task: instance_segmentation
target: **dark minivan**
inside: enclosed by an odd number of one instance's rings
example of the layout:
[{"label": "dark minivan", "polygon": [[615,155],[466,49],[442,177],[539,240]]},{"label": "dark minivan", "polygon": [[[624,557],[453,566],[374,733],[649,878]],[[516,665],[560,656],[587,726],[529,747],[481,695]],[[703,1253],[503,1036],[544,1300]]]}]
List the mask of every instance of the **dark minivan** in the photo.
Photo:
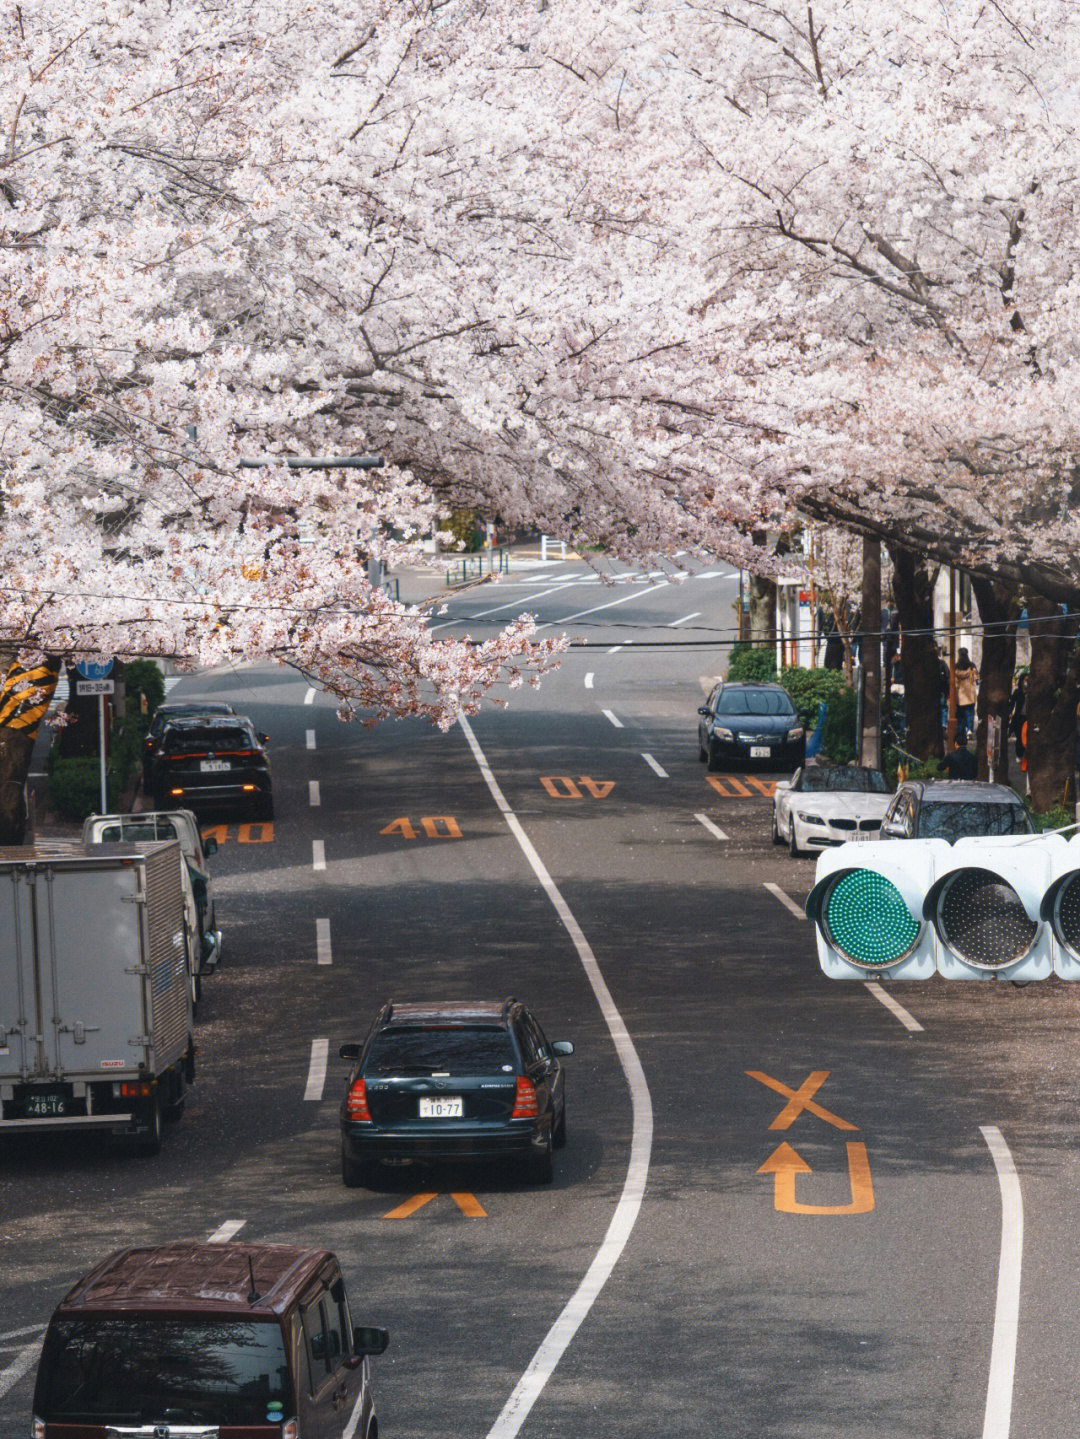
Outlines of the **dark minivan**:
[{"label": "dark minivan", "polygon": [[127,1249],[111,1255],[74,1286],[55,1311],[45,1337],[34,1398],[33,1439],[298,1439],[376,1439],[378,1431],[366,1357],[387,1349],[386,1330],[353,1326],[343,1279],[335,1255],[322,1249],[231,1242],[222,1244],[174,1243],[152,1248]]}]

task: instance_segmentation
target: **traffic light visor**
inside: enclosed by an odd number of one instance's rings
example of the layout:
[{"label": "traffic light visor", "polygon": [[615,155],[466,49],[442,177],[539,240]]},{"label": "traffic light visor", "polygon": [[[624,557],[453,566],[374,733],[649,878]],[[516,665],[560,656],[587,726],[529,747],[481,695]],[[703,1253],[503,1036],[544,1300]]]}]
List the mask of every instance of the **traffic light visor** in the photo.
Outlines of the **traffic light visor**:
[{"label": "traffic light visor", "polygon": [[868,868],[840,871],[830,882],[820,900],[820,921],[825,937],[835,950],[855,966],[870,971],[883,969],[898,963],[911,953],[918,943],[921,927],[910,911],[898,888],[883,875]]}]

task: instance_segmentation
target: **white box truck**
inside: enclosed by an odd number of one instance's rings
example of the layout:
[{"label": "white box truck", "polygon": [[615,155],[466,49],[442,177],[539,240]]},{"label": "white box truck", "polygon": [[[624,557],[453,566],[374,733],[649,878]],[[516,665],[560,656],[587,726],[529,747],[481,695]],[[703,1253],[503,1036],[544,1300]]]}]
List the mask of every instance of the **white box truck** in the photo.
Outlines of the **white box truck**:
[{"label": "white box truck", "polygon": [[179,1117],[194,1070],[191,981],[179,842],[116,845],[41,844],[35,847],[0,849],[0,1139],[14,1132],[95,1129],[123,1137],[142,1153],[157,1153],[164,1123]]}]

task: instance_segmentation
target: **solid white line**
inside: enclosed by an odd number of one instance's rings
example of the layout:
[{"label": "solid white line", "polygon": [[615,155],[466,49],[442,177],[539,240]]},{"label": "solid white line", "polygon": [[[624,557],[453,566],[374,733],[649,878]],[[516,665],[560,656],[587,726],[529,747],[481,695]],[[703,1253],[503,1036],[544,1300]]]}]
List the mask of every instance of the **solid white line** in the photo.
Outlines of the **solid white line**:
[{"label": "solid white line", "polygon": [[4,1396],[12,1388],[27,1374],[36,1361],[41,1349],[41,1339],[36,1339],[18,1353],[12,1362],[0,1372],[0,1397]]},{"label": "solid white line", "polygon": [[718,840],[728,840],[729,836],[710,819],[704,813],[695,813],[694,818],[711,834]]},{"label": "solid white line", "polygon": [[989,1148],[997,1173],[1002,1202],[1002,1228],[995,1316],[983,1434],[983,1439],[1009,1439],[1018,1327],[1023,1239],[1023,1204],[1019,1180],[1011,1154],[997,1126],[980,1126],[980,1130]]},{"label": "solid white line", "polygon": [[315,730],[311,729],[306,729],[306,746],[308,750],[315,750],[316,746]]},{"label": "solid white line", "polygon": [[588,689],[593,689],[594,672],[589,672],[585,675],[584,682],[584,687]]},{"label": "solid white line", "polygon": [[556,621],[552,621],[537,627],[539,629],[557,624],[564,625],[582,617],[614,607],[645,596],[661,588],[668,586],[669,582],[665,580],[660,583],[641,590],[633,590],[621,598],[571,614]]},{"label": "solid white line", "polygon": [[524,596],[460,619],[450,619],[428,627],[428,633],[432,633],[442,628],[457,624],[464,624],[474,620],[480,619],[507,609],[527,604],[531,601],[560,591],[566,588],[572,587],[572,581],[552,586],[528,596]]},{"label": "solid white line", "polygon": [[317,807],[321,805],[320,784],[316,779],[309,781],[309,805],[312,807]]},{"label": "solid white line", "polygon": [[318,871],[326,871],[325,846],[325,842],[321,840],[312,840],[313,860],[313,870]]},{"label": "solid white line", "polygon": [[701,616],[701,612],[694,612],[694,613],[684,616],[672,622],[668,627],[673,628],[688,622],[693,619]]},{"label": "solid white line", "polygon": [[642,752],[642,757],[654,772],[661,778],[668,778],[669,776],[667,772],[655,759],[651,754]]},{"label": "solid white line", "polygon": [[902,1005],[877,981],[864,981],[865,987],[879,1000],[881,1004],[893,1014],[910,1033],[924,1032],[923,1027],[910,1013],[906,1008]]},{"label": "solid white line", "polygon": [[624,725],[613,712],[607,709],[601,711],[614,727],[622,729]]},{"label": "solid white line", "polygon": [[246,1224],[246,1220],[240,1219],[225,1221],[217,1230],[208,1236],[207,1243],[223,1244],[232,1239]]},{"label": "solid white line", "polygon": [[331,965],[332,959],[330,923],[328,918],[316,918],[316,927],[317,965]]},{"label": "solid white line", "polygon": [[589,943],[514,812],[510,808],[467,720],[462,715],[458,721],[496,804],[574,944],[612,1038],[630,1093],[632,1108],[632,1139],[626,1180],[603,1241],[586,1274],[545,1337],[488,1434],[487,1439],[514,1439],[560,1360],[608,1280],[632,1232],[640,1210],[649,1168],[653,1131],[652,1099],[638,1053],[606,984]]},{"label": "solid white line", "polygon": [[311,705],[314,701],[316,692],[314,687],[309,687],[305,695],[304,702],[305,705]]},{"label": "solid white line", "polygon": [[772,894],[798,919],[805,920],[806,915],[802,907],[790,898],[779,885],[767,881],[763,887]]},{"label": "solid white line", "polygon": [[304,1096],[305,1102],[321,1102],[326,1079],[329,1044],[328,1038],[318,1038],[312,1041],[309,1069]]}]

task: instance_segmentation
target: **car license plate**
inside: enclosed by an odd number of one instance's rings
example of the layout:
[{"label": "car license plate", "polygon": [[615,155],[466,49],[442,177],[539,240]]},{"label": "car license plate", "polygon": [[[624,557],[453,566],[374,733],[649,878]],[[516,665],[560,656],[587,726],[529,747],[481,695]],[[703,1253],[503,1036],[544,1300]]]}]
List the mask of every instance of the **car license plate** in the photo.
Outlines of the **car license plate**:
[{"label": "car license plate", "polygon": [[878,831],[863,831],[859,830],[854,836],[855,840],[862,842],[874,840],[878,838]]},{"label": "car license plate", "polygon": [[200,770],[203,772],[221,772],[230,770],[230,763],[226,760],[204,760],[200,762]]},{"label": "car license plate", "polygon": [[771,746],[751,746],[749,753],[751,758],[767,758],[771,757]]},{"label": "car license plate", "polygon": [[419,1102],[419,1118],[463,1118],[463,1100],[461,1096],[440,1096],[438,1097],[420,1097]]},{"label": "car license plate", "polygon": [[28,1096],[24,1101],[24,1115],[29,1118],[63,1116],[66,1112],[65,1096],[58,1094],[37,1094]]}]

